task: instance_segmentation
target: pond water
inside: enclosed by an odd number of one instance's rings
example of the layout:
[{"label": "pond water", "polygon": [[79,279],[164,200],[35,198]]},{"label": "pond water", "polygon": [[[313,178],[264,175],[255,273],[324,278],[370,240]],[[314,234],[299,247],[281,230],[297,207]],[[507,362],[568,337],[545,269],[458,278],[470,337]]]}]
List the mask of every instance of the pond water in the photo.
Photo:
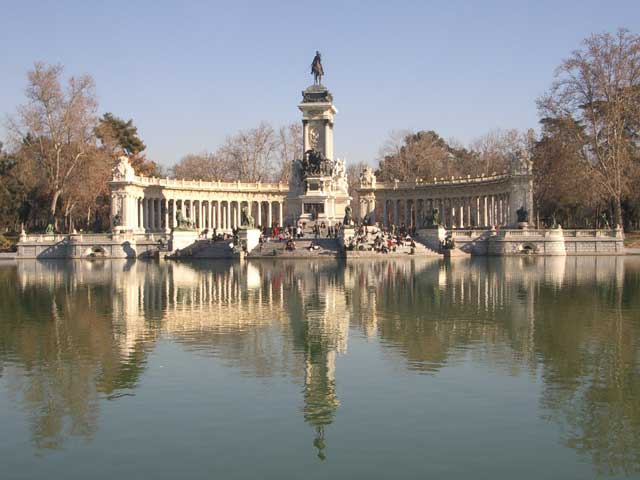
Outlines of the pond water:
[{"label": "pond water", "polygon": [[640,478],[640,257],[541,258],[365,261],[265,261],[245,263],[206,262],[185,264],[134,261],[58,262],[28,261],[0,264],[0,479],[225,478],[362,478],[533,479]]}]

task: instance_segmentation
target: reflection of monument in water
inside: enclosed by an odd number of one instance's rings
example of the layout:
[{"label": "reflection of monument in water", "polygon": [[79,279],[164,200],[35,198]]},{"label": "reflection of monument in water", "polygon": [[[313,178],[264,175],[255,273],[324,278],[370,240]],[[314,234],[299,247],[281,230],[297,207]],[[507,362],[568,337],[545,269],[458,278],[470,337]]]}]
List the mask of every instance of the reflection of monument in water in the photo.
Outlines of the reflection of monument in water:
[{"label": "reflection of monument in water", "polygon": [[[54,368],[24,375],[5,365],[4,376],[20,376],[19,386],[27,392],[50,379],[38,377],[49,374],[63,390],[71,383],[94,394],[68,404],[66,395],[53,389],[29,404],[33,418],[48,412],[40,423],[52,426],[59,417],[71,416],[89,438],[96,428],[96,397],[101,392],[113,398],[134,390],[146,364],[145,354],[160,335],[222,361],[226,365],[266,377],[283,373],[302,383],[303,419],[316,430],[314,443],[320,457],[324,457],[326,427],[332,423],[339,407],[336,380],[336,355],[346,352],[349,327],[383,344],[390,360],[403,362],[408,369],[437,375],[444,366],[467,360],[469,355],[483,365],[539,377],[543,383],[540,402],[556,422],[570,426],[567,443],[578,439],[593,456],[615,464],[615,443],[628,444],[640,429],[640,419],[629,409],[628,394],[638,381],[635,347],[640,333],[620,317],[634,310],[628,307],[617,316],[605,313],[623,304],[637,305],[637,284],[625,278],[626,260],[620,257],[517,258],[501,259],[417,259],[406,261],[351,262],[341,266],[320,261],[308,263],[181,264],[133,262],[74,263],[18,262],[16,269],[17,291],[26,298],[36,289],[52,292],[52,299],[37,307],[79,305],[74,317],[60,316],[65,350],[88,340],[94,358],[86,372],[72,372],[52,341],[39,354]],[[31,364],[34,348],[22,349],[21,339],[8,333],[3,339],[20,363]],[[48,441],[53,433],[43,428],[33,428],[33,435],[44,438],[37,445],[59,445],[60,440]],[[92,318],[94,311],[107,311],[110,317]],[[9,299],[0,297],[0,314]],[[48,316],[44,320],[33,327],[47,328]],[[589,443],[595,434],[606,442]],[[36,340],[46,335],[35,332],[29,336]],[[633,466],[635,460],[625,456],[624,461]],[[93,372],[107,372],[98,379]],[[583,311],[589,307],[604,313]],[[587,356],[588,363],[575,360]],[[577,416],[574,404],[581,406]]]}]

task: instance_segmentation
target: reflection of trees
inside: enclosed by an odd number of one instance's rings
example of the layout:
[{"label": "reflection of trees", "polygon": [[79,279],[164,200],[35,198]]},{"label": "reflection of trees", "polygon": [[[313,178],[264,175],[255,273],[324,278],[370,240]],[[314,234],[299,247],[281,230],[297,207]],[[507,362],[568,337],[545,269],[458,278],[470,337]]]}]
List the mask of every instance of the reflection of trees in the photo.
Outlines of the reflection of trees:
[{"label": "reflection of trees", "polygon": [[638,298],[639,276],[627,275],[622,286],[616,285],[615,278],[599,282],[597,289],[570,286],[560,291],[542,290],[543,299],[536,321],[536,346],[541,359],[544,388],[542,403],[549,416],[560,424],[565,443],[583,454],[589,455],[600,472],[607,474],[637,474],[640,470],[640,379],[637,354],[640,337],[640,326],[636,320],[640,302]]},{"label": "reflection of trees", "polygon": [[197,263],[192,265],[143,263],[63,264],[26,263],[0,270],[0,318],[9,320],[0,321],[0,373],[29,411],[34,441],[39,448],[59,446],[69,434],[90,438],[96,430],[99,398],[114,398],[132,391],[145,367],[146,353],[161,334],[197,353],[218,357],[224,364],[254,376],[287,375],[303,383],[303,419],[316,430],[315,447],[324,459],[326,427],[333,422],[339,405],[335,367],[336,355],[346,351],[348,328],[360,329],[366,337],[378,338],[389,355],[416,371],[437,375],[443,366],[472,359],[516,375],[522,372],[542,381],[541,405],[546,415],[562,427],[562,437],[565,444],[589,456],[602,472],[640,472],[640,402],[636,401],[640,388],[637,353],[640,325],[633,315],[640,310],[640,265],[629,259],[576,257],[565,259],[464,259],[448,262],[430,260],[351,262],[343,266],[328,262]]},{"label": "reflection of trees", "polygon": [[11,389],[19,395],[29,414],[33,440],[37,448],[58,448],[69,435],[91,438],[97,429],[98,401],[101,396],[110,397],[135,386],[145,354],[143,346],[139,345],[132,349],[127,356],[123,356],[114,342],[114,325],[110,322],[111,302],[111,290],[109,285],[101,284],[76,285],[69,271],[53,263],[47,281],[26,284],[23,288],[16,289],[16,268],[0,269],[0,318],[17,320],[0,322],[0,362],[7,358],[6,373]]}]

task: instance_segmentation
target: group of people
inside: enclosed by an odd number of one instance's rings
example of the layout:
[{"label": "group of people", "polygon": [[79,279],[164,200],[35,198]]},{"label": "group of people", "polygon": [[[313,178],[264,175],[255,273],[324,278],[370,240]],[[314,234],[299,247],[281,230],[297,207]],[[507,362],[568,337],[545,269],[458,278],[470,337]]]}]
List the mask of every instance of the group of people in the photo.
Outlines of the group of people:
[{"label": "group of people", "polygon": [[399,247],[410,247],[413,253],[416,246],[414,238],[409,234],[408,230],[403,224],[397,229],[395,225],[391,225],[388,229],[377,226],[369,226],[363,225],[358,228],[354,237],[350,239],[346,246],[346,250],[357,251],[373,251],[384,254],[392,252],[396,252]]}]

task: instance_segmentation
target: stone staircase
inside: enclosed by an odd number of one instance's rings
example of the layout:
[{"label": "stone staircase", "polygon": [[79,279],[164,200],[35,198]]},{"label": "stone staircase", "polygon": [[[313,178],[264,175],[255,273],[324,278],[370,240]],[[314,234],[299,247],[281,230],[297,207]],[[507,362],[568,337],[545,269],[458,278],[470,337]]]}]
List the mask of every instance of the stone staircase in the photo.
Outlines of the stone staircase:
[{"label": "stone staircase", "polygon": [[195,243],[184,249],[178,257],[191,258],[221,259],[238,258],[239,254],[233,252],[229,245],[233,240],[221,240],[214,242],[210,240],[197,240]]},{"label": "stone staircase", "polygon": [[[272,258],[276,257],[289,258],[334,258],[340,255],[339,248],[337,240],[332,238],[322,238],[314,239],[312,234],[308,234],[301,239],[294,240],[296,246],[296,250],[290,251],[286,250],[286,240],[280,241],[270,239],[267,243],[263,244],[262,249],[258,246],[248,254],[248,258]],[[317,250],[308,250],[312,242],[319,247]]]},{"label": "stone staircase", "polygon": [[[388,253],[380,253],[368,250],[351,250],[346,252],[348,258],[366,257],[370,258],[373,256],[378,256],[382,258],[395,257],[415,256],[422,257],[438,257],[442,256],[440,252],[421,242],[419,238],[414,238],[415,243],[415,247],[407,246],[409,245],[396,246],[396,250]],[[375,238],[370,238],[368,244],[372,244],[374,239]]]}]

